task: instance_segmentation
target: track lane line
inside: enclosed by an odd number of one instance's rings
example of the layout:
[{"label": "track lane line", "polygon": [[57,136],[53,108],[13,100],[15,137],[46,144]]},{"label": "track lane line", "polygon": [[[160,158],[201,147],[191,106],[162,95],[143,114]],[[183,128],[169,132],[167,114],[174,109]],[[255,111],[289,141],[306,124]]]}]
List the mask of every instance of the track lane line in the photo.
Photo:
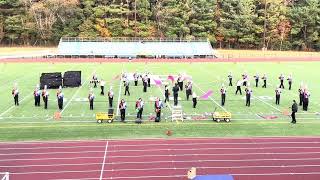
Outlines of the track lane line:
[{"label": "track lane line", "polygon": [[98,179],[102,180],[103,178],[103,174],[106,160],[108,149],[108,147],[109,141],[107,141],[105,148],[103,160],[101,169],[100,174],[100,178]]}]

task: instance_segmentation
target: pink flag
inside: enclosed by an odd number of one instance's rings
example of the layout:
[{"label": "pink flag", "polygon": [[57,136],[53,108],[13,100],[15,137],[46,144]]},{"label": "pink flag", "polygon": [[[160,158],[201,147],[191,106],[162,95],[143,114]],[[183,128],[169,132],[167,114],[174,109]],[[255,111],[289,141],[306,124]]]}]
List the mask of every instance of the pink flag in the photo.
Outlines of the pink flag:
[{"label": "pink flag", "polygon": [[155,83],[157,86],[161,86],[162,85],[162,81],[161,80],[153,79]]},{"label": "pink flag", "polygon": [[204,94],[200,97],[200,99],[204,99],[205,100],[209,98],[213,93],[213,92],[214,91],[210,90]]},{"label": "pink flag", "polygon": [[169,75],[167,79],[172,81],[173,84],[174,81],[174,77],[171,75]]}]

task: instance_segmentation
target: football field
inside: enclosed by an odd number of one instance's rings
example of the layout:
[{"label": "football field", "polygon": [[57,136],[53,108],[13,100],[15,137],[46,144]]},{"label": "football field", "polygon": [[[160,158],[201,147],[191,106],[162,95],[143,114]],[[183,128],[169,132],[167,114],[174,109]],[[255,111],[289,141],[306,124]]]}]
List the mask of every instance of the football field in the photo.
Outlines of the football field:
[{"label": "football field", "polygon": [[[193,136],[200,137],[225,136],[288,136],[319,135],[318,129],[320,125],[319,102],[320,97],[319,74],[320,62],[267,62],[233,63],[220,62],[218,63],[24,63],[0,63],[1,74],[0,79],[0,140],[6,141],[19,140],[75,139],[162,137],[166,136],[164,132],[169,129],[173,131],[173,137],[179,137]],[[199,97],[212,89],[213,93],[208,99],[198,99],[197,109],[192,108],[192,100],[186,101],[185,90],[179,93],[179,104],[182,106],[185,122],[171,122],[171,116],[173,103],[172,99],[165,107],[162,112],[162,122],[157,124],[153,122],[154,112],[154,98],[159,97],[163,99],[164,86],[151,85],[146,94],[142,92],[142,82],[136,88],[133,82],[130,83],[131,96],[125,96],[122,82],[117,77],[123,72],[132,73],[136,71],[140,73],[149,72],[154,76],[161,77],[163,84],[169,83],[171,89],[171,82],[167,81],[167,75],[173,75],[184,74],[192,77],[193,85],[193,90]],[[82,71],[82,86],[78,88],[64,88],[63,92],[65,96],[64,107],[61,113],[62,119],[54,120],[54,113],[58,111],[56,96],[56,90],[49,90],[49,107],[46,111],[41,100],[41,107],[34,107],[33,90],[38,83],[41,73],[48,72],[64,72],[69,70]],[[108,104],[107,96],[100,96],[100,87],[94,88],[95,98],[93,111],[89,110],[89,104],[87,98],[89,90],[91,86],[90,82],[93,72],[96,72],[99,79],[103,79],[107,82],[105,89],[106,93],[111,85],[115,95],[114,99],[115,109],[120,99],[125,99],[128,107],[126,113],[127,123],[116,122],[121,118],[117,117],[113,124],[97,124],[95,118],[96,112],[106,112]],[[284,112],[290,111],[293,99],[299,101],[298,92],[300,83],[306,84],[311,94],[308,112],[303,112],[301,106],[297,115],[298,124],[290,125],[291,118]],[[245,71],[249,74],[253,94],[250,107],[245,107],[245,95],[235,95],[235,83]],[[279,84],[278,76],[282,73],[286,76],[293,74],[293,83],[292,90],[288,91],[288,84],[285,80],[285,87],[281,96],[280,105],[275,105],[275,89]],[[215,110],[220,112],[227,111],[232,113],[232,123],[219,123],[212,122],[210,114]],[[145,102],[143,114],[143,125],[134,124],[136,114],[135,103],[140,96]],[[261,79],[258,88],[254,87],[255,83],[253,77],[257,72],[261,77],[265,72],[268,77],[267,88],[263,90]],[[15,107],[11,93],[14,82],[18,83],[20,106]],[[227,88],[226,106],[221,107],[220,88],[223,83]],[[232,71],[234,86],[228,87],[228,81],[227,74]]]}]

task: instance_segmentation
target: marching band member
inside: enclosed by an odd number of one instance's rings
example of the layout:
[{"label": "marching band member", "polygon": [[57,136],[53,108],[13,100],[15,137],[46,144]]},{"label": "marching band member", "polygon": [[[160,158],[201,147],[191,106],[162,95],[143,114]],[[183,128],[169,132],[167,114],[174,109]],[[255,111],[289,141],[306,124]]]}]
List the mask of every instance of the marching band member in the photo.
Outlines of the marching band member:
[{"label": "marching band member", "polygon": [[123,98],[120,102],[119,106],[121,117],[121,121],[124,122],[125,120],[125,114],[127,106],[125,101]]},{"label": "marching band member", "polygon": [[137,87],[138,83],[139,76],[137,72],[136,71],[133,75],[135,87],[136,85]]},{"label": "marching band member", "polygon": [[305,87],[303,95],[303,110],[306,111],[308,110],[309,101],[310,93],[307,89],[306,87]]},{"label": "marching band member", "polygon": [[291,90],[292,82],[292,75],[290,74],[287,79],[288,81],[289,86],[289,90]]},{"label": "marching band member", "polygon": [[302,106],[303,102],[304,94],[303,85],[301,82],[300,87],[298,91],[299,93],[299,106]]},{"label": "marching band member", "polygon": [[193,92],[192,97],[193,104],[193,108],[196,108],[197,102],[197,96],[195,92]]},{"label": "marching band member", "polygon": [[181,92],[183,89],[183,78],[181,74],[179,74],[177,80],[178,85],[180,89]]},{"label": "marching band member", "polygon": [[60,86],[57,92],[57,97],[59,110],[62,110],[63,108],[63,100],[64,96],[62,92],[62,87]]},{"label": "marching band member", "polygon": [[146,75],[142,78],[143,84],[143,92],[147,92],[148,80],[148,76]]},{"label": "marching band member", "polygon": [[49,93],[47,89],[47,85],[45,85],[43,91],[42,92],[42,96],[44,104],[44,108],[47,109],[48,103],[48,99]]},{"label": "marching band member", "polygon": [[242,73],[243,82],[243,86],[247,86],[248,76],[246,71],[243,75]]},{"label": "marching band member", "polygon": [[178,104],[178,95],[179,87],[178,83],[176,83],[172,90],[173,91],[174,101],[174,106],[177,106]]},{"label": "marching band member", "polygon": [[156,98],[155,104],[155,108],[156,116],[155,122],[160,122],[161,118],[161,108],[163,107],[162,100],[161,102],[160,98]]},{"label": "marching band member", "polygon": [[265,73],[262,78],[262,79],[264,83],[262,87],[262,88],[266,88],[267,86],[267,77]]},{"label": "marching band member", "polygon": [[283,88],[284,90],[284,83],[283,85],[284,79],[285,78],[282,72],[280,76],[279,75],[280,84],[280,88]]},{"label": "marching band member", "polygon": [[190,81],[189,80],[185,87],[186,89],[186,94],[187,102],[189,100],[189,96],[192,95],[192,82]]},{"label": "marching band member", "polygon": [[126,79],[125,84],[125,94],[123,95],[127,95],[127,92],[130,97],[129,85],[129,81],[130,80]]},{"label": "marching band member", "polygon": [[250,87],[246,87],[245,91],[246,93],[246,106],[250,107],[251,97],[253,91],[252,91]]},{"label": "marching band member", "polygon": [[165,96],[165,102],[164,100],[165,104],[167,102],[169,102],[169,94],[170,96],[168,85],[165,85],[165,94],[164,92]]},{"label": "marching band member", "polygon": [[106,82],[103,80],[100,81],[101,93],[99,94],[104,95],[104,89]]},{"label": "marching band member", "polygon": [[111,86],[110,89],[108,92],[108,93],[109,107],[112,108],[113,104],[113,100],[114,94]]},{"label": "marching band member", "polygon": [[258,87],[259,79],[259,74],[257,72],[256,75],[254,77],[256,85],[256,87]]},{"label": "marching band member", "polygon": [[15,106],[19,106],[19,91],[17,85],[17,84],[16,82],[13,88],[12,93],[14,100]]},{"label": "marching band member", "polygon": [[278,87],[277,87],[275,91],[276,95],[276,105],[279,105],[280,104],[280,100],[281,90],[280,86]]},{"label": "marching band member", "polygon": [[147,82],[149,88],[151,85],[151,81],[150,72],[148,72],[146,73],[147,77]]},{"label": "marching band member", "polygon": [[98,79],[96,73],[97,72],[94,72],[92,77],[92,81],[94,84],[94,88],[98,87],[97,86],[97,83]]},{"label": "marching band member", "polygon": [[142,115],[143,111],[144,103],[142,99],[143,98],[139,98],[137,102],[136,100],[136,105],[137,117],[138,119],[142,119]]},{"label": "marching band member", "polygon": [[33,95],[34,93],[35,106],[40,106],[40,99],[41,93],[39,85],[37,85],[35,89]]},{"label": "marching band member", "polygon": [[125,87],[125,83],[127,79],[127,74],[128,73],[124,72],[122,74],[122,80]]},{"label": "marching band member", "polygon": [[242,94],[241,88],[242,82],[241,80],[238,80],[236,86],[237,84],[237,88],[235,93],[237,96],[238,90],[240,93],[241,96]]},{"label": "marching band member", "polygon": [[229,82],[229,86],[233,86],[232,81],[232,73],[230,71],[228,76]]},{"label": "marching band member", "polygon": [[221,105],[224,106],[226,97],[226,89],[223,84],[220,90],[221,96]]},{"label": "marching band member", "polygon": [[91,110],[93,110],[93,105],[95,96],[92,89],[91,88],[88,96],[89,103],[90,109]]}]

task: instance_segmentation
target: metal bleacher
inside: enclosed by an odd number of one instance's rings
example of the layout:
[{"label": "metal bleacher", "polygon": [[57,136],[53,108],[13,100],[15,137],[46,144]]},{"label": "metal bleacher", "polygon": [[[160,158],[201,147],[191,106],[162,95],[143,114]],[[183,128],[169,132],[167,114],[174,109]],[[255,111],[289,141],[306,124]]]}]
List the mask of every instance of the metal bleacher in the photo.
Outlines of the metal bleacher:
[{"label": "metal bleacher", "polygon": [[150,39],[126,38],[100,38],[96,39],[63,37],[60,40],[58,48],[58,55],[65,56],[97,56],[115,58],[137,58],[141,57],[164,58],[215,58],[215,52],[212,47],[210,43],[207,39],[188,40]]}]

